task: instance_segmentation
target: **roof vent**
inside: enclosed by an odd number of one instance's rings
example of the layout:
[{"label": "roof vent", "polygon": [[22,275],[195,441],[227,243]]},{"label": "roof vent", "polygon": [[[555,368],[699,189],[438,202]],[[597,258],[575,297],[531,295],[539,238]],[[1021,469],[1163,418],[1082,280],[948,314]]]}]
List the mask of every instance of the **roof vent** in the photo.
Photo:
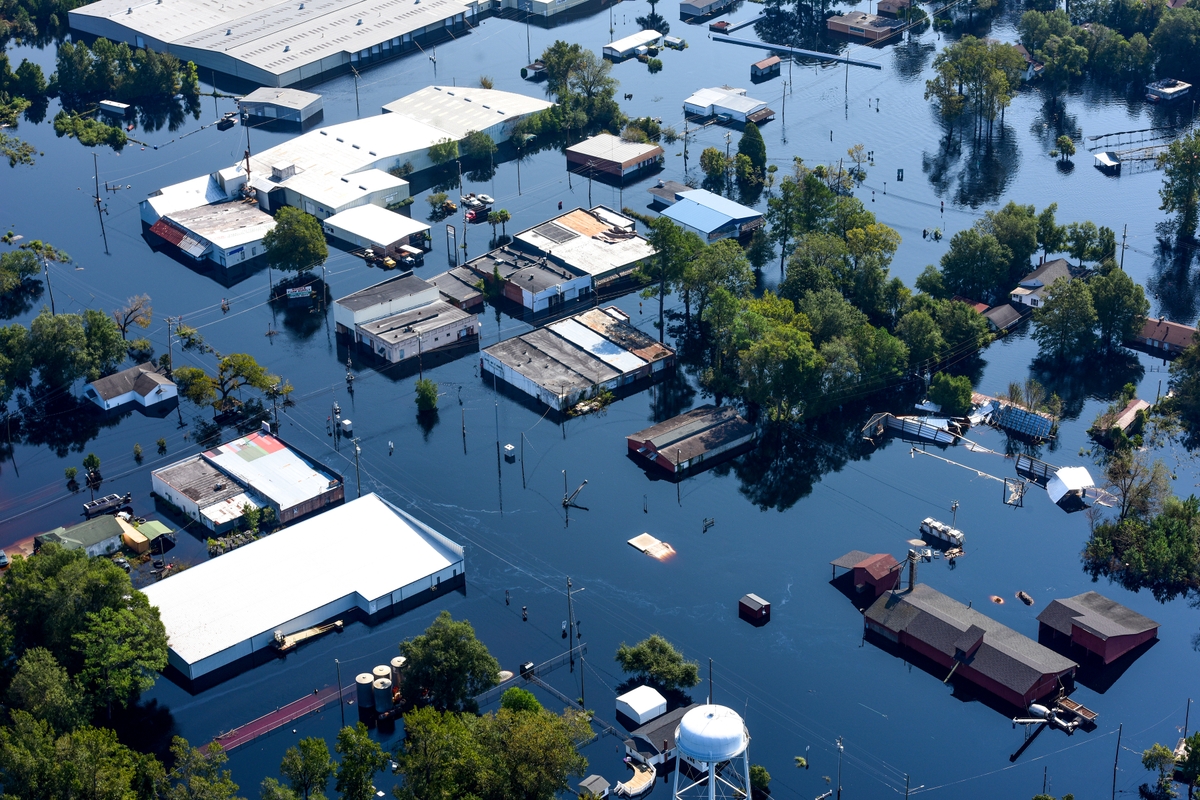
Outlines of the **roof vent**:
[{"label": "roof vent", "polygon": [[132,14],[133,9],[131,8],[133,7],[128,7],[127,10],[127,14]]},{"label": "roof vent", "polygon": [[359,17],[356,21],[356,26],[361,25],[362,25],[362,19],[360,18]]},{"label": "roof vent", "polygon": [[290,50],[290,45],[285,45],[284,52],[289,52]]},{"label": "roof vent", "polygon": [[228,28],[226,34],[227,36],[232,34],[232,29],[230,28]]}]

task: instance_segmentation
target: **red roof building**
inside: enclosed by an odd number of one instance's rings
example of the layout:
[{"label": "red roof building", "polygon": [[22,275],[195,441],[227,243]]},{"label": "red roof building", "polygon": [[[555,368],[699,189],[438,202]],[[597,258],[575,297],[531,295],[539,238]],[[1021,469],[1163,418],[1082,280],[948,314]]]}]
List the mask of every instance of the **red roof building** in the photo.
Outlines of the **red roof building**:
[{"label": "red roof building", "polygon": [[1104,664],[1108,664],[1148,641],[1157,637],[1158,623],[1093,591],[1090,591],[1070,598],[1053,600],[1038,616],[1041,634],[1054,638],[1061,635],[1069,638],[1072,645],[1077,645],[1100,657]]},{"label": "red roof building", "polygon": [[1176,355],[1193,342],[1197,331],[1196,327],[1173,322],[1161,317],[1157,319],[1147,319],[1142,329],[1134,339],[1128,343],[1156,354],[1160,353],[1167,357]]},{"label": "red roof building", "polygon": [[852,580],[856,590],[862,592],[870,588],[876,598],[897,586],[901,574],[900,563],[891,554],[870,554],[860,551],[853,551],[831,562],[836,577],[836,568],[849,569],[853,574]]}]

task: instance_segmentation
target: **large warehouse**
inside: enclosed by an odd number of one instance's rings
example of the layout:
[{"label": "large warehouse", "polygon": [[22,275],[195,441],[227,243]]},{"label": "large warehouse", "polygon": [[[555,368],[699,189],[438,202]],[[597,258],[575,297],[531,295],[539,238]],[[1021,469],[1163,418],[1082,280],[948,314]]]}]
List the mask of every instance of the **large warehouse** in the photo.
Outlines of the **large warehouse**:
[{"label": "large warehouse", "polygon": [[208,676],[206,682],[219,680],[224,673],[255,663],[255,654],[271,648],[277,630],[287,635],[350,614],[374,619],[389,617],[414,607],[464,582],[464,548],[372,493],[158,582],[144,589],[151,604],[158,608],[169,639],[169,664],[190,682]]},{"label": "large warehouse", "polygon": [[69,12],[69,24],[73,30],[175,55],[181,60],[267,86],[282,87],[317,78],[324,73],[346,71],[351,65],[360,70],[372,63],[419,49],[421,44],[469,31],[476,24],[479,7],[477,0],[423,0],[418,4],[404,4],[389,0],[242,0],[234,4],[213,0],[100,0]]}]

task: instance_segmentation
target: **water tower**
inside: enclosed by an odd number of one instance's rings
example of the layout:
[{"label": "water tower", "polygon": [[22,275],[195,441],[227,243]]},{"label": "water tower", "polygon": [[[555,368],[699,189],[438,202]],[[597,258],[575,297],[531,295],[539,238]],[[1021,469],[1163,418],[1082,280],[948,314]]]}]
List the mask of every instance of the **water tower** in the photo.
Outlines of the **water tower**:
[{"label": "water tower", "polygon": [[[679,800],[686,798],[746,798],[750,796],[748,745],[750,737],[741,717],[732,709],[718,705],[699,705],[685,714],[675,732],[676,750],[676,766],[674,780],[674,799]],[[680,774],[685,761],[689,768],[689,774]]]}]

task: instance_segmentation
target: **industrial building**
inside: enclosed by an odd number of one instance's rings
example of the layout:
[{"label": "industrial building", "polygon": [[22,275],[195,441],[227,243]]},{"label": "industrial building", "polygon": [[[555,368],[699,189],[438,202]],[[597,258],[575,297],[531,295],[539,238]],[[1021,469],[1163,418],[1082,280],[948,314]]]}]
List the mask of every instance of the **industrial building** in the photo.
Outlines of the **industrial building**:
[{"label": "industrial building", "polygon": [[1069,598],[1053,600],[1039,615],[1039,638],[1054,641],[1064,638],[1073,646],[1077,646],[1098,657],[1105,664],[1109,664],[1132,650],[1157,637],[1158,623],[1093,591],[1089,591]]},{"label": "industrial building", "polygon": [[151,225],[150,232],[177,249],[181,253],[198,262],[209,261],[225,268],[234,267],[265,253],[263,239],[275,226],[275,219],[252,203],[229,201],[176,211],[166,214]]},{"label": "industrial building", "polygon": [[679,10],[681,20],[690,20],[701,17],[711,16],[719,13],[733,4],[736,0],[681,0]]},{"label": "industrial building", "polygon": [[506,246],[467,262],[465,266],[479,280],[493,285],[499,279],[504,297],[536,313],[559,310],[568,302],[591,297],[593,281],[590,275],[577,273],[552,262],[545,256],[531,255]]},{"label": "industrial building", "polygon": [[907,592],[882,594],[864,613],[865,630],[926,657],[943,669],[974,684],[1016,708],[1025,709],[1031,703],[1056,693],[1060,688],[1070,688],[1078,664],[924,584],[917,584]]},{"label": "industrial building", "polygon": [[482,368],[556,411],[564,411],[597,390],[613,390],[673,367],[675,362],[675,352],[629,324],[627,315],[611,306],[607,309],[591,309],[558,322],[489,347],[482,354]]},{"label": "industrial building", "polygon": [[83,395],[104,410],[110,410],[132,402],[136,403],[144,408],[149,408],[168,401],[177,397],[177,387],[173,382],[162,374],[157,366],[151,363],[143,363],[85,384]]},{"label": "industrial building", "polygon": [[348,209],[325,219],[322,224],[326,234],[357,248],[370,248],[378,255],[394,256],[398,258],[422,258],[429,247],[429,225],[423,222],[376,205],[364,205]]},{"label": "industrial building", "polygon": [[247,116],[253,118],[303,124],[323,112],[322,96],[318,94],[287,88],[260,87],[242,98],[239,102],[240,107]]},{"label": "industrial building", "polygon": [[721,456],[731,454],[753,442],[757,437],[756,427],[738,415],[735,407],[704,405],[626,437],[629,452],[676,475],[710,466]]},{"label": "industrial building", "polygon": [[725,238],[739,238],[750,235],[764,226],[764,215],[754,209],[703,189],[687,189],[676,192],[674,201],[660,213],[686,230],[694,232],[709,244]]},{"label": "industrial building", "polygon": [[524,20],[526,15],[546,19],[591,2],[591,0],[500,0],[499,7],[503,9],[512,9],[521,11],[520,19]]},{"label": "industrial building", "polygon": [[392,617],[464,583],[464,548],[372,493],[153,584],[144,590],[151,605],[158,609],[169,640],[168,664],[188,681],[213,681],[255,661],[261,651],[272,653],[276,631],[286,635],[356,612],[369,620]]},{"label": "industrial building", "polygon": [[616,60],[627,58],[639,53],[658,43],[662,36],[659,32],[652,30],[643,30],[614,41],[603,47],[602,56]]},{"label": "industrial building", "polygon": [[590,209],[576,208],[542,224],[516,234],[513,246],[535,256],[541,256],[578,274],[591,276],[593,291],[608,282],[628,275],[642,262],[654,256],[656,252],[646,239],[637,233],[635,220],[600,204]]},{"label": "industrial building", "polygon": [[766,102],[748,97],[745,89],[724,86],[702,89],[687,98],[684,102],[685,115],[701,119],[715,118],[719,121],[742,123],[751,122],[761,124],[774,118],[774,111],[769,108]]},{"label": "industrial building", "polygon": [[833,32],[870,41],[878,41],[897,35],[904,26],[902,21],[881,16],[856,11],[844,14],[835,14],[827,19],[827,29]]},{"label": "industrial building", "polygon": [[475,312],[482,308],[484,304],[484,296],[477,286],[480,279],[466,267],[454,267],[448,271],[431,277],[427,281],[437,288],[443,300],[455,306],[464,310]]},{"label": "industrial building", "polygon": [[272,507],[277,521],[288,524],[344,500],[344,485],[340,476],[291,447],[269,432],[264,424],[264,430],[234,440],[151,473],[153,492],[211,530],[220,533],[234,526],[248,504],[256,508]]},{"label": "industrial building", "polygon": [[568,168],[590,177],[605,175],[622,180],[662,166],[664,150],[658,145],[651,143],[629,142],[611,134],[600,133],[565,149]]},{"label": "industrial building", "polygon": [[400,4],[387,0],[358,0],[349,3],[332,0],[287,1],[283,0],[247,0],[237,3],[219,3],[202,0],[147,0],[132,4],[126,0],[100,0],[68,12],[71,30],[174,55],[183,61],[273,88],[313,82],[328,73],[340,73],[420,49],[421,45],[441,40],[447,35],[462,35],[474,27],[480,10],[478,0],[423,0],[418,4]]},{"label": "industrial building", "polygon": [[408,272],[334,301],[334,314],[337,334],[344,336],[353,336],[356,345],[392,363],[398,363],[440,349],[475,339],[479,335],[480,324],[476,315],[442,300],[438,288]]}]

